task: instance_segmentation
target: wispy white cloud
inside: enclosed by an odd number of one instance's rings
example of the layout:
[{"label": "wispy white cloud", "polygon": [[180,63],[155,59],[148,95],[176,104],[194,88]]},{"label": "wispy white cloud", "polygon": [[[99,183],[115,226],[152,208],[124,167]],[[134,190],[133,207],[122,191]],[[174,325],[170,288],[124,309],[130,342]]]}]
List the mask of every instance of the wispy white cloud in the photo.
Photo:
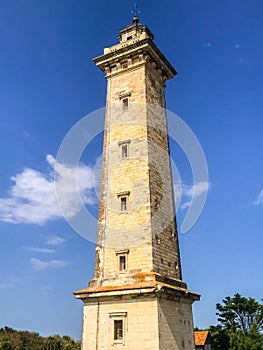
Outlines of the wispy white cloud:
[{"label": "wispy white cloud", "polygon": [[202,181],[196,183],[192,185],[187,185],[182,183],[180,184],[176,184],[175,183],[174,188],[175,200],[177,204],[181,197],[180,205],[179,209],[185,209],[189,207],[190,206],[193,199],[208,191],[211,185],[209,182]]},{"label": "wispy white cloud", "polygon": [[5,289],[14,287],[14,284],[7,282],[5,283],[0,283],[0,289]]},{"label": "wispy white cloud", "polygon": [[[46,160],[50,168],[49,172],[45,174],[31,168],[25,168],[22,172],[10,177],[14,184],[9,191],[10,195],[9,198],[0,198],[0,221],[12,223],[25,223],[42,224],[48,221],[62,217],[57,201],[54,181],[55,165],[56,161],[52,155],[47,155]],[[79,195],[84,204],[93,204],[95,201],[92,193],[93,183],[93,169],[85,164],[80,164],[77,168],[58,163],[56,165],[56,185],[60,192],[60,199],[63,203],[63,210],[68,218],[74,217],[80,210],[80,206]],[[77,176],[78,193],[76,193],[76,172]]]},{"label": "wispy white cloud", "polygon": [[51,237],[47,240],[47,244],[52,246],[56,246],[66,241],[66,239],[58,236],[57,235],[53,235],[55,236]]},{"label": "wispy white cloud", "polygon": [[50,293],[53,289],[52,287],[48,286],[42,286],[44,287],[40,287],[40,290],[41,294],[46,295]]},{"label": "wispy white cloud", "polygon": [[25,249],[32,252],[47,253],[54,253],[57,251],[54,249],[45,248],[43,247],[44,248],[39,247],[22,247]]},{"label": "wispy white cloud", "polygon": [[68,266],[70,262],[62,260],[57,260],[43,261],[39,259],[35,258],[31,258],[31,264],[34,270],[39,271],[41,271],[47,268],[63,268]]},{"label": "wispy white cloud", "polygon": [[182,183],[174,183],[173,187],[174,191],[174,198],[177,210],[179,208],[180,204],[183,194],[183,187]]},{"label": "wispy white cloud", "polygon": [[238,45],[237,43],[235,46],[236,49],[239,49],[240,47],[239,43]]},{"label": "wispy white cloud", "polygon": [[1,282],[0,285],[0,289],[6,289],[15,287],[18,281],[22,279],[19,277],[10,276],[10,278],[9,276],[5,282]]},{"label": "wispy white cloud", "polygon": [[202,194],[203,192],[208,191],[209,187],[210,189],[210,185],[208,182],[202,181],[204,182],[198,182],[192,185],[186,186],[188,185],[184,185],[184,192],[185,196],[190,197],[196,197]]},{"label": "wispy white cloud", "polygon": [[258,205],[259,205],[263,204],[263,188],[259,193],[256,198],[253,202],[253,204],[257,206]]}]

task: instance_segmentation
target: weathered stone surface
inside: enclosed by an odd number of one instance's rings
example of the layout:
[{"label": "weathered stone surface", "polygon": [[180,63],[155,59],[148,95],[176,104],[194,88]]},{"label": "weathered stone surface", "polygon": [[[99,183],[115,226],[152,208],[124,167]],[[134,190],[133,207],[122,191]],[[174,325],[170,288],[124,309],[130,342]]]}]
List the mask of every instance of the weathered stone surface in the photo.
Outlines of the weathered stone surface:
[{"label": "weathered stone surface", "polygon": [[[110,290],[106,293],[96,293],[89,299],[85,300],[84,306],[83,327],[83,349],[97,349],[106,350],[112,347],[121,347],[129,350],[140,349],[171,349],[175,350],[184,349],[194,349],[193,328],[191,301],[189,298],[181,297],[178,295],[170,294],[164,290],[155,288],[145,288],[130,290],[127,294],[120,290],[117,294]],[[121,315],[124,322],[124,335],[121,343],[114,342],[113,329],[113,322],[112,315]]]},{"label": "weathered stone surface", "polygon": [[[166,116],[164,90],[166,80],[171,78],[177,73],[153,42],[153,36],[147,27],[135,23],[120,31],[120,43],[104,50],[104,55],[94,59],[99,68],[105,72],[108,83],[107,92],[104,141],[95,268],[94,277],[87,288],[75,293],[76,297],[84,301],[83,335],[82,350],[107,350],[113,347],[132,350],[194,349],[192,311],[190,304],[200,296],[188,290],[186,284],[182,281],[181,268],[175,213]],[[123,320],[122,340],[114,339],[114,320]],[[120,255],[125,262],[120,268]],[[127,148],[123,151],[124,144]]]}]

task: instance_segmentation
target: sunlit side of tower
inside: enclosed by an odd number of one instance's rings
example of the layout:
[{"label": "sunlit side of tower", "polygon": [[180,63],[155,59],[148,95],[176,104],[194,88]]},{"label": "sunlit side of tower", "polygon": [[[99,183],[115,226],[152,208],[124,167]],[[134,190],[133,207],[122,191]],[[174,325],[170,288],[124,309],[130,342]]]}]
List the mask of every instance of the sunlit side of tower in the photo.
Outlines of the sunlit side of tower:
[{"label": "sunlit side of tower", "polygon": [[182,281],[181,266],[175,215],[173,189],[166,118],[164,89],[166,80],[174,78],[176,71],[153,42],[153,35],[147,27],[139,23],[136,16],[133,23],[120,31],[119,44],[104,49],[104,54],[94,59],[95,63],[105,74],[108,81],[101,184],[96,253],[94,277],[89,283],[88,288],[75,292],[75,296],[84,302],[82,350],[104,350],[112,348],[135,350],[194,349],[192,310],[192,302],[200,296],[188,290],[186,284]]}]

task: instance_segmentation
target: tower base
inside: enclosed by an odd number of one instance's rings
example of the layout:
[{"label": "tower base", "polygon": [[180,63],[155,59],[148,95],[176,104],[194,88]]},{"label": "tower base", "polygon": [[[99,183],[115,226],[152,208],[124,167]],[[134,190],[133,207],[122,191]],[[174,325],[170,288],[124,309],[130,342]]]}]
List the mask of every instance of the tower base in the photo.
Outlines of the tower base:
[{"label": "tower base", "polygon": [[82,343],[82,350],[103,350],[116,349],[139,350],[195,350],[193,329],[192,306],[193,301],[198,300],[200,296],[186,289],[155,281],[148,282],[139,282],[132,285],[120,286],[105,286],[89,288],[78,291],[74,293],[76,298],[81,299],[84,303],[84,309]]}]

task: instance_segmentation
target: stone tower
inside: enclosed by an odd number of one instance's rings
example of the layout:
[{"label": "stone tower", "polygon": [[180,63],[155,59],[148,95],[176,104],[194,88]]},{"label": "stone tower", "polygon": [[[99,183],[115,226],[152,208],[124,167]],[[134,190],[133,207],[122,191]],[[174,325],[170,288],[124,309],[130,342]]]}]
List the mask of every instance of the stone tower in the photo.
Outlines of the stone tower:
[{"label": "stone tower", "polygon": [[192,302],[199,299],[199,295],[188,290],[182,279],[178,239],[176,224],[166,116],[164,90],[166,81],[176,76],[176,71],[153,42],[153,35],[147,27],[139,23],[138,18],[134,16],[133,23],[120,31],[118,44],[104,50],[104,54],[94,59],[95,64],[105,73],[108,82],[102,170],[94,278],[89,283],[88,287],[74,293],[76,298],[81,299],[84,303],[82,350],[105,350],[114,349],[141,350],[195,349],[193,331]]}]

